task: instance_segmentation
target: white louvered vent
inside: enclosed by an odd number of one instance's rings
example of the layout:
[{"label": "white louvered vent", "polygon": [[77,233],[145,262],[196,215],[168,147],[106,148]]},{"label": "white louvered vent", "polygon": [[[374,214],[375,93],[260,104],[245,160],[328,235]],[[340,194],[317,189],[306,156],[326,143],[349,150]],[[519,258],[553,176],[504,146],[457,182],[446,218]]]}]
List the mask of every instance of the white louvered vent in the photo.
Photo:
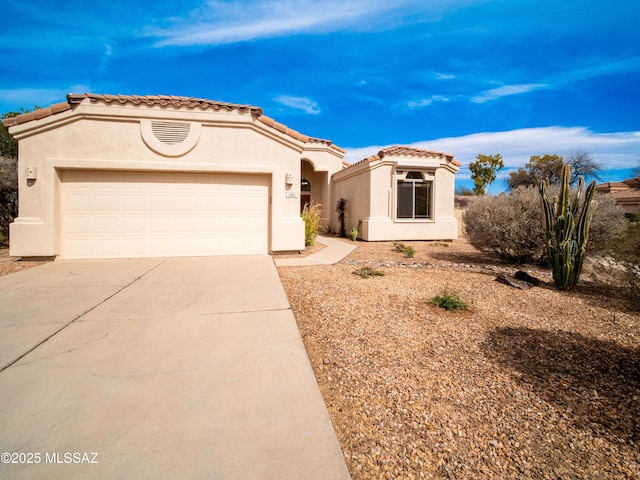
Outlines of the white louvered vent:
[{"label": "white louvered vent", "polygon": [[190,123],[161,122],[157,121],[151,121],[151,127],[153,134],[157,140],[166,145],[176,145],[182,143],[189,136],[190,130]]}]

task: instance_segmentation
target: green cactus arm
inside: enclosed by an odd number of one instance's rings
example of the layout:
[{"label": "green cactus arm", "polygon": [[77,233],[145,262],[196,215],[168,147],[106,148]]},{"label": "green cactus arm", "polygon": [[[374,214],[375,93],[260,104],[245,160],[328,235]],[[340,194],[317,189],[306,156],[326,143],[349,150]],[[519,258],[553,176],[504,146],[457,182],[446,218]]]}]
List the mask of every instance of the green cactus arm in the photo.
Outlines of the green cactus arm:
[{"label": "green cactus arm", "polygon": [[588,232],[594,209],[597,207],[597,202],[592,201],[595,191],[595,181],[592,181],[587,188],[576,228],[576,234],[578,244],[582,247],[587,245],[588,240]]},{"label": "green cactus arm", "polygon": [[582,176],[578,176],[578,183],[576,193],[571,206],[571,211],[577,219],[582,203],[580,202],[584,192],[584,179]]},{"label": "green cactus arm", "polygon": [[539,187],[539,191],[542,205],[543,213],[542,217],[543,223],[543,229],[546,235],[547,241],[551,239],[552,235],[553,223],[552,210],[548,198],[546,194],[546,182],[541,181]]},{"label": "green cactus arm", "polygon": [[566,224],[562,233],[562,238],[558,241],[564,242],[568,242],[572,239],[574,230],[575,222],[573,214],[571,212],[567,212]]},{"label": "green cactus arm", "polygon": [[561,185],[559,204],[559,208],[560,210],[559,214],[566,217],[568,203],[568,199],[570,190],[569,188],[570,168],[566,163],[562,168]]}]

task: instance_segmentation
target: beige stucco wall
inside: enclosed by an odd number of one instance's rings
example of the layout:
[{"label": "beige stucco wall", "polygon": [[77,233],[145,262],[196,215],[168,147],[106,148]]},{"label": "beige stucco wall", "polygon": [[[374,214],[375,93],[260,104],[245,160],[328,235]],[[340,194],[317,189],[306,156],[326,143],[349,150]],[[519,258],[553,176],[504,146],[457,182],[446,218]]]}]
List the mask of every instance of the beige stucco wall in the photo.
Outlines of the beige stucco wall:
[{"label": "beige stucco wall", "polygon": [[363,170],[365,166],[361,164],[344,171],[349,173],[340,181],[335,181],[335,174],[332,181],[331,223],[331,231],[337,234],[340,232],[340,224],[336,208],[337,202],[341,199],[347,200],[347,206],[345,214],[345,228],[347,235],[354,226],[357,226],[359,220],[364,221],[358,238],[364,238],[363,233],[365,228],[364,224],[370,216],[371,185],[369,176],[364,174]]},{"label": "beige stucco wall", "polygon": [[[362,162],[333,176],[333,190],[334,202],[341,197],[350,200],[350,208],[347,214],[347,230],[357,223],[358,219],[363,219],[363,225],[360,232],[360,238],[370,241],[411,240],[444,240],[458,238],[458,222],[454,214],[454,178],[458,167],[443,160],[436,156],[432,158],[414,157],[386,156],[382,159]],[[395,171],[400,170],[421,170],[430,172],[433,176],[433,220],[396,220]],[[339,229],[336,215],[333,216],[334,229]],[[358,202],[351,202],[352,197]]]},{"label": "beige stucco wall", "polygon": [[[301,158],[312,158],[316,169],[327,171],[326,178],[343,167],[341,155],[324,144],[315,143],[307,144],[257,121],[251,114],[234,111],[205,111],[145,106],[90,104],[88,99],[74,109],[13,127],[9,130],[19,142],[19,216],[10,227],[11,256],[55,256],[59,254],[60,224],[60,171],[70,168],[82,169],[184,172],[257,173],[270,175],[269,245],[270,251],[304,250],[304,225],[299,216]],[[170,147],[161,145],[155,150],[142,137],[147,120],[191,122],[193,135],[187,141],[193,143],[192,149],[177,155]],[[28,168],[35,172],[36,180],[27,180],[24,171]],[[292,175],[292,184],[287,183],[287,174]]]}]

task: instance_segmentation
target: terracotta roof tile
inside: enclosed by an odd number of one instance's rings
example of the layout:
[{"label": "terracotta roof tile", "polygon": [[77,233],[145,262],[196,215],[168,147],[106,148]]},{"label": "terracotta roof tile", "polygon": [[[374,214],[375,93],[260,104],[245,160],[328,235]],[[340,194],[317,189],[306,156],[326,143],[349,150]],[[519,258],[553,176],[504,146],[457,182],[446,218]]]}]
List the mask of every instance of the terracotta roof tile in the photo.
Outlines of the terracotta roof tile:
[{"label": "terracotta roof tile", "polygon": [[393,146],[380,150],[378,153],[368,157],[349,166],[351,167],[366,162],[371,162],[379,160],[386,156],[392,155],[403,156],[426,157],[437,156],[445,159],[450,163],[456,166],[460,167],[461,163],[454,159],[453,155],[445,153],[403,146]]},{"label": "terracotta roof tile", "polygon": [[3,119],[3,124],[8,127],[19,124],[26,123],[26,122],[39,119],[71,109],[71,106],[66,101],[61,103],[55,104],[48,107],[36,110],[35,111],[13,117]]},{"label": "terracotta roof tile", "polygon": [[613,193],[614,191],[618,191],[625,190],[631,188],[627,183],[621,182],[609,182],[605,183],[596,185],[596,191],[603,193]]},{"label": "terracotta roof tile", "polygon": [[640,190],[634,189],[626,189],[628,190],[617,191],[609,193],[610,196],[617,200],[620,199],[640,199]]},{"label": "terracotta roof tile", "polygon": [[94,94],[87,93],[83,94],[71,94],[67,95],[69,105],[77,105],[87,98],[93,103],[97,103],[101,102],[107,104],[114,103],[123,104],[171,107],[179,108],[184,107],[191,109],[198,108],[202,110],[210,109],[231,111],[236,110],[243,112],[249,111],[256,116],[263,115],[262,109],[251,105],[237,104],[230,103],[198,98],[175,96],[156,95],[150,96],[126,95]]},{"label": "terracotta roof tile", "polygon": [[82,94],[67,94],[67,102],[58,103],[49,107],[2,120],[6,127],[43,118],[75,108],[87,98],[92,103],[131,105],[141,105],[208,110],[221,111],[231,111],[236,110],[242,113],[250,113],[258,120],[264,124],[304,143],[321,143],[342,154],[347,151],[335,145],[329,140],[314,138],[293,130],[265,115],[260,107],[243,104],[236,104],[204,99],[187,97],[156,95],[150,96],[101,94],[86,93]]}]

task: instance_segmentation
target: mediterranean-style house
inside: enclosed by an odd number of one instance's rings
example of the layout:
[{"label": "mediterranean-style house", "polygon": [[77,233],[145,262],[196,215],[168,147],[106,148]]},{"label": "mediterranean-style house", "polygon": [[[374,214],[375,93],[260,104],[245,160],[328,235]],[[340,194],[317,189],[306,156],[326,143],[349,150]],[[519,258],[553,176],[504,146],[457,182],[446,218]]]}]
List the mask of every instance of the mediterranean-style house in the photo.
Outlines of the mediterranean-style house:
[{"label": "mediterranean-style house", "polygon": [[[333,174],[331,185],[334,205],[339,198],[347,199],[346,224],[355,227],[362,220],[359,236],[364,240],[371,241],[394,240],[440,240],[458,238],[458,222],[454,214],[455,175],[461,164],[448,154],[400,146],[394,146],[380,151],[376,154]],[[338,223],[334,212],[333,226]]]},{"label": "mediterranean-style house", "polygon": [[56,257],[65,259],[260,254],[304,249],[304,224],[300,217],[301,206],[310,202],[320,203],[333,231],[338,228],[334,205],[340,197],[349,200],[347,219],[353,226],[362,219],[361,238],[367,240],[451,239],[457,237],[457,223],[453,214],[454,176],[460,165],[451,155],[395,146],[351,166],[344,162],[345,151],[328,140],[309,137],[268,118],[259,107],[185,97],[82,94],[68,94],[67,101],[2,121],[19,143],[19,215],[10,226],[10,255],[25,257]]},{"label": "mediterranean-style house", "polygon": [[621,207],[625,214],[631,215],[640,213],[640,180],[636,179],[629,179],[622,182],[609,182],[597,185],[595,190],[600,193],[610,195],[615,201],[615,203]]}]

